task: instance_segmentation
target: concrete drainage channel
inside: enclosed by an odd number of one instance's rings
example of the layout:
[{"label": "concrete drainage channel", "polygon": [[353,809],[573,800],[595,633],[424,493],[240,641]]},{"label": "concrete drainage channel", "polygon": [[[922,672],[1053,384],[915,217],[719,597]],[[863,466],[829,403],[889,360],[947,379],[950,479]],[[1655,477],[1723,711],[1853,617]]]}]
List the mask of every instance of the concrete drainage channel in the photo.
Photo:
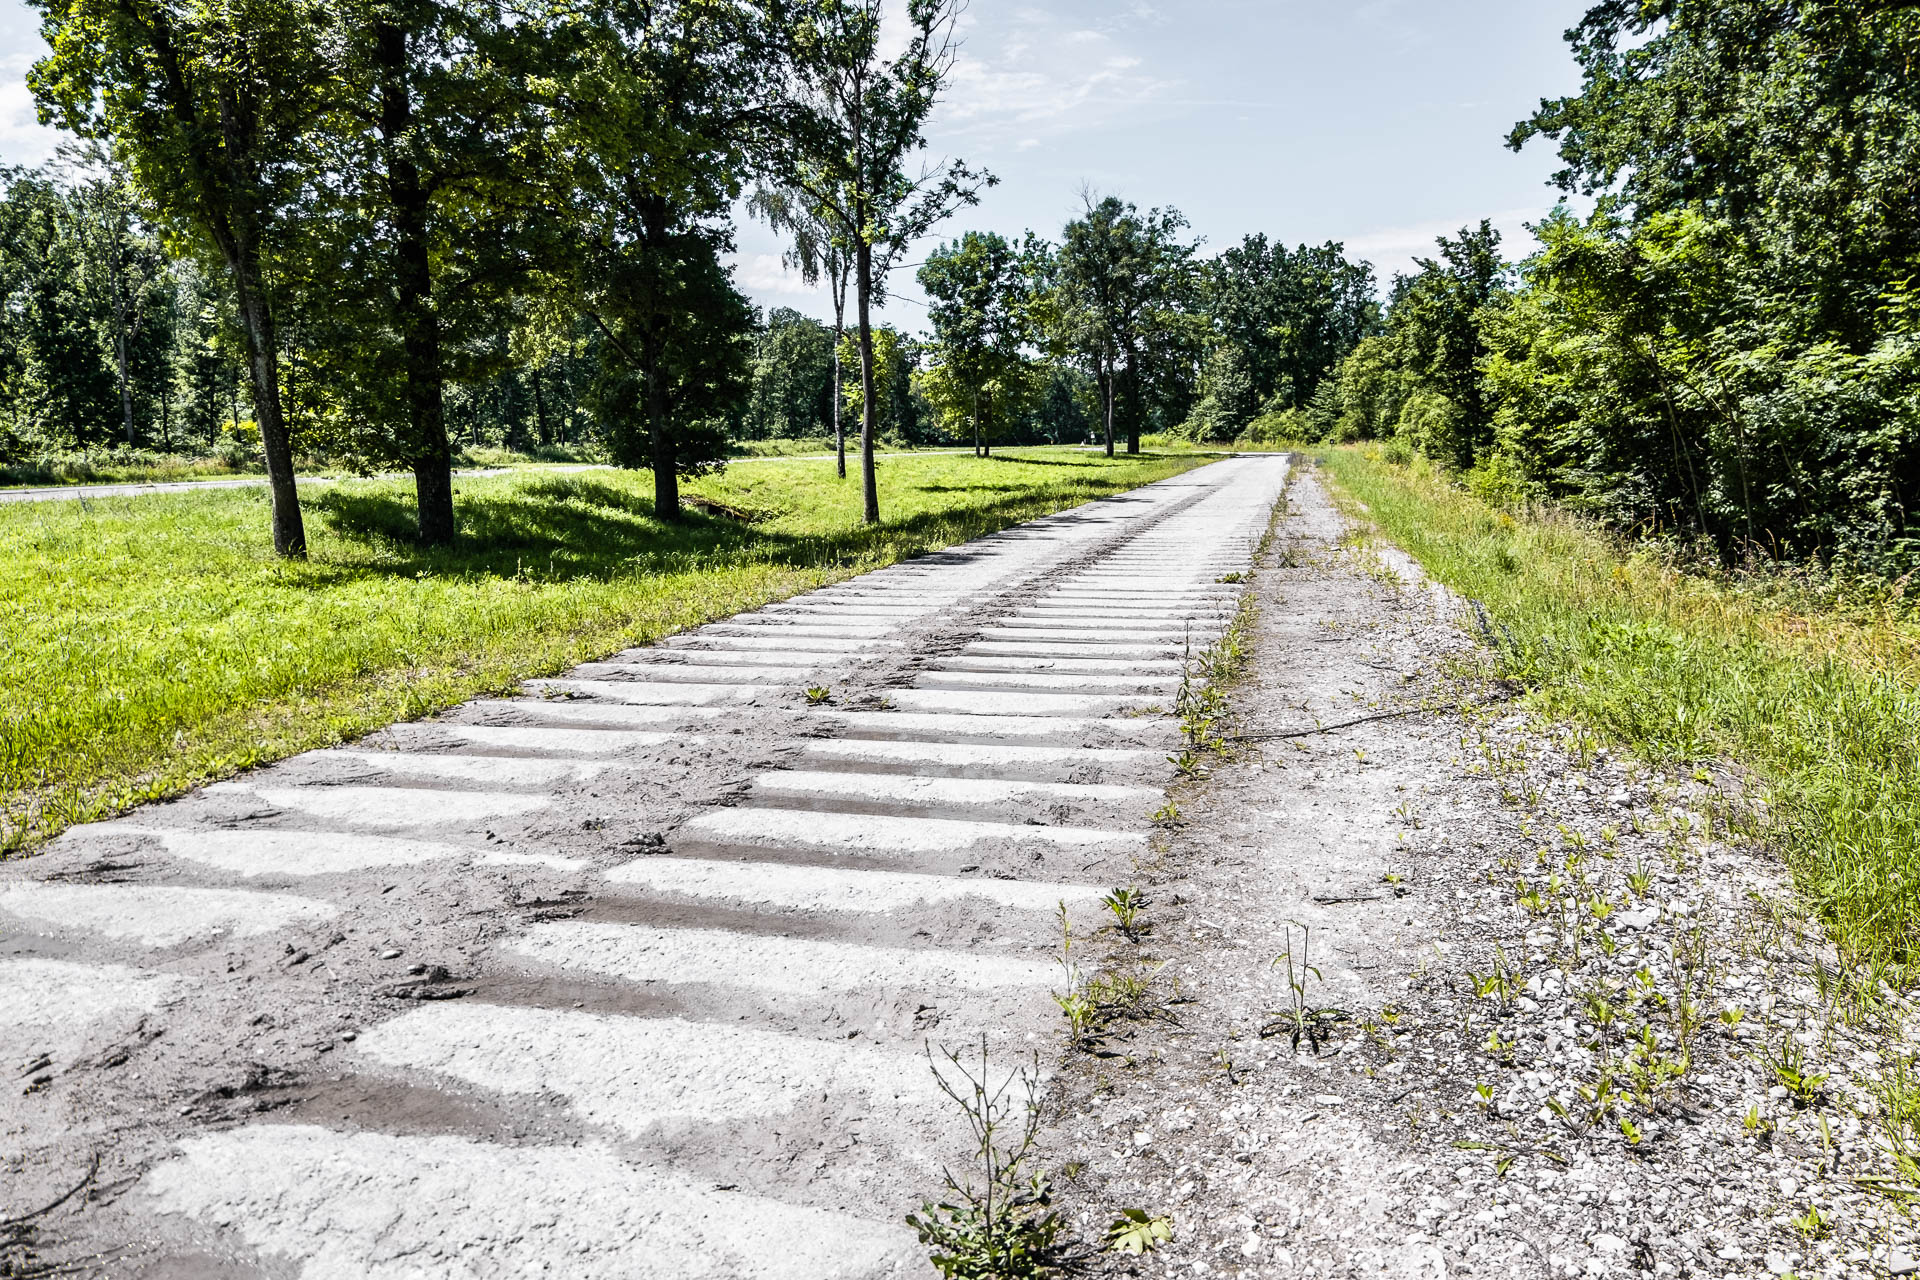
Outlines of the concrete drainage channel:
[{"label": "concrete drainage channel", "polygon": [[0,1032],[30,1069],[0,1108],[9,1206],[53,1198],[98,1164],[88,1191],[40,1225],[45,1257],[112,1257],[112,1273],[143,1276],[857,1277],[931,1274],[902,1220],[964,1148],[964,1121],[938,1096],[925,1048],[987,1039],[1014,1056],[1056,1050],[1057,903],[1093,925],[1100,893],[1129,880],[1169,773],[1172,705],[1186,648],[1205,648],[1229,620],[1245,570],[1286,478],[1284,457],[1235,459],[585,666],[516,700],[474,702],[437,721],[395,726],[362,747],[313,753],[113,823],[75,829],[0,885]]}]

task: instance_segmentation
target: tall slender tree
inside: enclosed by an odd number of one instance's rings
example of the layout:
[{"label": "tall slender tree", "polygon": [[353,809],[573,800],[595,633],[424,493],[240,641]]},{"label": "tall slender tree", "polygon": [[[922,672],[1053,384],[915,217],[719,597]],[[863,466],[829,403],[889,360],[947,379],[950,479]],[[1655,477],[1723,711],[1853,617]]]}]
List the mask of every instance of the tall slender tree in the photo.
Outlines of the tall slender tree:
[{"label": "tall slender tree", "polygon": [[1146,373],[1188,299],[1193,248],[1179,238],[1188,224],[1178,210],[1155,208],[1144,214],[1115,195],[1097,199],[1091,191],[1084,193],[1085,213],[1065,227],[1055,266],[1056,296],[1051,312],[1062,345],[1080,355],[1100,388],[1107,455],[1114,454],[1115,417],[1124,399],[1128,454],[1138,453]]},{"label": "tall slender tree", "polygon": [[845,313],[852,263],[846,241],[827,210],[796,188],[762,185],[749,200],[749,209],[790,237],[790,246],[782,258],[789,269],[796,270],[807,285],[827,283],[833,310],[833,367],[831,403],[838,478],[846,478],[845,430],[841,404],[843,381],[840,352],[845,330]]},{"label": "tall slender tree", "polygon": [[[720,354],[703,323],[741,315],[717,254],[732,244],[724,216],[790,101],[779,31],[766,9],[745,0],[609,0],[563,34],[570,48],[557,106],[569,173],[568,199],[579,268],[574,280],[579,303],[606,340],[603,354],[628,365],[646,426],[621,438],[644,447],[654,478],[656,516],[667,521],[681,516],[678,476],[718,460],[718,442],[676,435],[675,389],[687,376],[694,349]],[[626,452],[628,466],[643,459]],[[692,307],[714,308],[695,317]]]},{"label": "tall slender tree", "polygon": [[804,193],[852,251],[861,387],[861,442],[864,519],[871,524],[880,520],[874,455],[876,404],[872,308],[886,300],[888,275],[903,252],[949,214],[978,200],[978,190],[996,180],[954,159],[910,170],[912,158],[925,147],[924,127],[952,71],[955,55],[954,26],[964,0],[906,0],[905,39],[894,56],[885,56],[882,26],[884,0],[816,0],[792,26],[791,40],[808,115],[807,128],[795,130],[788,145],[768,157],[780,180]]},{"label": "tall slender tree", "polygon": [[312,122],[326,104],[330,85],[316,53],[330,24],[329,6],[312,0],[35,0],[51,50],[28,74],[42,117],[81,136],[110,142],[139,193],[158,213],[215,250],[229,271],[239,314],[254,407],[267,463],[275,550],[286,557],[305,556],[306,544],[281,393],[275,307],[265,278],[272,245],[287,212],[301,198],[302,156]]}]

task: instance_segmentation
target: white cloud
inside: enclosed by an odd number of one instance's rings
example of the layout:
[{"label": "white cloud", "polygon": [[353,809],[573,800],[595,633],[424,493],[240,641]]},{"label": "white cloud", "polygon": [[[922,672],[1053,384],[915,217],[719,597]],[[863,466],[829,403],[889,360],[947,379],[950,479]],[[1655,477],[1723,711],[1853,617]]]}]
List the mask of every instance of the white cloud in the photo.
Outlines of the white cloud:
[{"label": "white cloud", "polygon": [[34,165],[51,158],[63,135],[54,129],[39,124],[33,99],[25,83],[25,75],[33,59],[31,54],[19,53],[0,58],[0,163]]},{"label": "white cloud", "polygon": [[1107,30],[1070,26],[1043,9],[1026,7],[989,25],[970,14],[949,87],[936,118],[942,135],[977,146],[1007,145],[1027,150],[1044,138],[1109,124],[1117,117],[1163,100],[1180,82],[1154,73],[1140,53],[1123,45],[1127,27],[1147,16],[1137,12],[1122,18],[1122,26]]},{"label": "white cloud", "polygon": [[736,282],[753,292],[813,297],[822,293],[822,287],[807,284],[799,273],[789,268],[778,253],[758,253],[738,256],[736,262]]},{"label": "white cloud", "polygon": [[1501,250],[1509,262],[1528,256],[1538,245],[1525,224],[1539,221],[1549,210],[1545,207],[1512,209],[1488,215],[1469,215],[1381,229],[1346,238],[1344,242],[1349,256],[1371,260],[1383,285],[1396,272],[1414,272],[1416,258],[1437,258],[1437,237],[1456,237],[1463,227],[1477,227],[1482,216],[1488,217],[1502,236]]}]

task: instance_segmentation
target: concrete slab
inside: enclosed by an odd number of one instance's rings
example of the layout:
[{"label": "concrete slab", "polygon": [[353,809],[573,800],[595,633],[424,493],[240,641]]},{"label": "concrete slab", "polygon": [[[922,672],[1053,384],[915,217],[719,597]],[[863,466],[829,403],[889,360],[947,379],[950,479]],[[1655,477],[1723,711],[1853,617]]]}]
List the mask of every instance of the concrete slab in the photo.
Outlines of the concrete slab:
[{"label": "concrete slab", "polygon": [[899,1280],[924,1272],[924,1254],[906,1228],[782,1203],[627,1164],[605,1145],[509,1148],[459,1137],[344,1133],[307,1125],[256,1125],[192,1137],[140,1184],[139,1195],[153,1211],[187,1217],[233,1236],[262,1255],[279,1259],[303,1280],[505,1280],[557,1274],[572,1280]]},{"label": "concrete slab", "polygon": [[993,716],[945,713],[869,712],[825,710],[813,713],[819,720],[837,727],[844,736],[864,739],[982,745],[1002,743],[1070,747],[1089,741],[1133,741],[1155,743],[1172,740],[1175,730],[1171,723],[1158,717],[1114,718],[1015,715]]},{"label": "concrete slab", "polygon": [[[850,638],[833,636],[731,635],[714,634],[704,629],[664,639],[659,647],[677,650],[692,649],[734,652],[756,649],[779,649],[812,653],[878,652],[901,647],[904,642],[885,638]],[[620,657],[630,657],[650,650],[628,650]]]},{"label": "concrete slab", "polygon": [[1008,956],[950,950],[890,948],[822,940],[772,937],[706,929],[662,929],[612,923],[571,921],[539,924],[504,950],[523,960],[576,972],[591,972],[630,982],[741,987],[772,995],[808,997],[860,990],[995,991],[1008,988],[1043,987],[1060,980],[1057,964]]},{"label": "concrete slab", "polygon": [[793,648],[777,649],[697,649],[683,646],[640,651],[636,654],[622,655],[618,662],[633,667],[658,665],[686,669],[728,668],[744,666],[789,668],[812,672],[824,667],[850,664],[864,660],[884,651],[879,650],[810,652]]},{"label": "concrete slab", "polygon": [[1058,849],[1127,848],[1146,847],[1144,834],[1087,827],[855,813],[832,813],[741,805],[705,813],[678,827],[669,841],[674,849],[751,848],[840,857],[852,853],[906,857],[943,855],[969,851],[990,843]]},{"label": "concrete slab", "polygon": [[704,634],[722,636],[816,637],[820,638],[871,639],[886,637],[899,628],[891,622],[865,622],[837,621],[831,624],[802,622],[786,619],[743,616],[723,623],[711,624]]},{"label": "concrete slab", "polygon": [[1161,790],[1137,786],[911,776],[895,773],[865,774],[841,771],[810,771],[793,769],[766,772],[753,778],[751,796],[756,803],[785,807],[800,807],[800,802],[898,806],[904,810],[990,810],[997,816],[1009,810],[1040,814],[1060,805],[1100,809],[1121,809],[1141,817],[1165,799]]},{"label": "concrete slab", "polygon": [[1018,690],[1064,693],[1136,694],[1158,698],[1171,696],[1181,685],[1180,675],[1102,675],[1056,672],[979,672],[950,668],[942,661],[914,679],[915,688]]},{"label": "concrete slab", "polygon": [[33,1053],[46,1053],[63,1067],[97,1041],[142,1015],[150,1014],[184,995],[194,985],[189,979],[121,965],[95,965],[40,958],[0,959],[0,1041],[6,1042],[10,1063]]},{"label": "concrete slab", "polygon": [[980,634],[1022,634],[1041,633],[1069,638],[1090,638],[1111,637],[1117,640],[1198,637],[1214,637],[1224,630],[1223,624],[1206,621],[1154,623],[1110,620],[1079,614],[1064,614],[1058,617],[1036,618],[1014,616],[1000,619],[990,628],[983,629]]},{"label": "concrete slab", "polygon": [[662,732],[591,728],[577,729],[522,726],[463,725],[438,722],[417,722],[394,725],[382,733],[397,740],[450,741],[469,747],[543,755],[600,759],[612,758],[643,749],[687,742],[687,736]]},{"label": "concrete slab", "polygon": [[945,876],[674,857],[649,857],[611,868],[605,875],[609,887],[655,895],[781,910],[875,914],[975,897],[1017,910],[1052,912],[1061,901],[1074,904],[1096,900],[1104,891],[1100,887],[982,877]]},{"label": "concrete slab", "polygon": [[1179,676],[1182,670],[1181,660],[1174,658],[1137,658],[1118,663],[1110,659],[1066,657],[1026,654],[1003,656],[964,653],[939,659],[937,668],[944,671],[957,671],[1027,673],[1052,672],[1094,675],[1110,674],[1121,671]]},{"label": "concrete slab", "polygon": [[161,948],[215,935],[256,936],[291,927],[320,924],[339,914],[331,904],[292,895],[243,890],[128,884],[77,884],[22,881],[0,886],[0,911],[62,931],[80,931]]},{"label": "concrete slab", "polygon": [[822,655],[820,662],[774,665],[741,659],[725,664],[700,664],[682,663],[665,656],[648,661],[585,663],[573,669],[569,678],[585,680],[639,681],[649,683],[668,683],[779,686],[803,686],[819,677],[821,671],[841,664],[843,659],[834,655]]},{"label": "concrete slab", "polygon": [[528,698],[516,700],[477,700],[466,708],[479,715],[534,721],[540,724],[619,729],[639,729],[670,733],[674,726],[685,724],[708,726],[735,719],[737,713],[729,709],[694,707],[657,707],[616,703],[583,696],[572,698]]},{"label": "concrete slab", "polygon": [[750,1027],[463,1002],[430,1005],[360,1033],[356,1054],[379,1064],[442,1074],[487,1089],[526,1095],[558,1094],[587,1122],[636,1138],[665,1121],[712,1123],[786,1114],[826,1093],[863,1098],[867,1106],[932,1108],[941,1095],[923,1056],[840,1041],[823,1041]]},{"label": "concrete slab", "polygon": [[767,692],[784,686],[737,685],[718,682],[708,683],[670,683],[645,680],[604,680],[559,678],[527,681],[529,689],[569,692],[632,705],[668,706],[701,706],[744,705]]},{"label": "concrete slab", "polygon": [[1125,710],[1156,705],[1153,695],[1113,696],[979,690],[913,689],[889,690],[887,698],[894,707],[907,712],[945,712],[981,716],[1044,716],[1097,717],[1115,714]]},{"label": "concrete slab", "polygon": [[68,837],[111,836],[138,837],[157,843],[170,856],[242,876],[279,875],[303,877],[349,873],[378,867],[415,865],[471,857],[476,850],[439,842],[328,832],[235,831],[220,829],[154,829],[133,824],[107,823],[72,829]]},{"label": "concrete slab", "polygon": [[798,759],[811,768],[840,768],[918,773],[933,777],[1028,778],[1046,781],[1068,781],[1074,774],[1091,768],[1130,772],[1151,772],[1163,769],[1164,754],[1150,750],[1016,746],[1003,744],[986,746],[946,743],[925,743],[847,739],[807,741],[802,748]]},{"label": "concrete slab", "polygon": [[291,768],[364,776],[370,769],[397,779],[471,783],[499,787],[549,788],[589,781],[608,767],[601,763],[435,753],[345,749],[327,749],[294,757],[285,763]]},{"label": "concrete slab", "polygon": [[964,647],[962,655],[990,657],[1075,657],[1106,661],[1110,663],[1149,660],[1180,661],[1184,646],[1178,642],[1147,645],[1037,640],[975,640]]},{"label": "concrete slab", "polygon": [[462,826],[501,817],[522,816],[551,806],[551,797],[499,792],[448,791],[423,788],[363,786],[248,786],[241,784],[218,784],[204,789],[209,794],[251,795],[276,808],[293,810],[350,826],[381,829]]}]

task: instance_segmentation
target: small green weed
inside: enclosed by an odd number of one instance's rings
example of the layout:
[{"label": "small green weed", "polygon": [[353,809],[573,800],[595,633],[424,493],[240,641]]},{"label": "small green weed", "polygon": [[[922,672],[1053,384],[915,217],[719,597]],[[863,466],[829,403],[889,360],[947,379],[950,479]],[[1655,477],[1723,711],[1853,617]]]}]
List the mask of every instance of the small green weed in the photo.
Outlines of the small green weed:
[{"label": "small green weed", "polygon": [[973,1167],[961,1175],[945,1170],[946,1200],[926,1203],[906,1221],[931,1250],[930,1260],[946,1280],[1042,1280],[1057,1273],[1063,1224],[1050,1205],[1049,1185],[1043,1175],[1028,1173],[1040,1127],[1039,1066],[1037,1054],[1026,1068],[1008,1073],[996,1083],[992,1076],[985,1033],[980,1040],[977,1074],[963,1061],[960,1051],[941,1049],[945,1070],[935,1060],[929,1046],[929,1063],[943,1093],[965,1113],[973,1138]]}]

